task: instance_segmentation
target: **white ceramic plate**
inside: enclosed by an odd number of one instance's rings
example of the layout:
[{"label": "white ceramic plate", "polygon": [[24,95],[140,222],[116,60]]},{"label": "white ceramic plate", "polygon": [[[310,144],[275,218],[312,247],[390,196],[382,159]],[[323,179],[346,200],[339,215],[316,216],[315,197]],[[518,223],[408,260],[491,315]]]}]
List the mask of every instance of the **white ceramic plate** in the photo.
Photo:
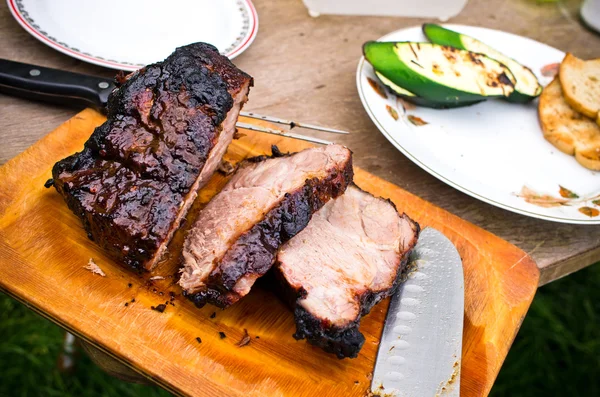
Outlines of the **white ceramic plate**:
[{"label": "white ceramic plate", "polygon": [[[361,100],[368,114],[386,138],[407,157],[435,177],[463,192],[488,203],[524,215],[558,222],[580,224],[600,224],[600,174],[581,167],[573,157],[560,152],[544,139],[537,116],[537,101],[524,105],[510,103],[501,99],[489,100],[469,107],[443,110],[404,106],[388,91],[386,99],[379,95],[369,83],[369,79],[377,80],[370,65],[362,57],[358,66],[356,83]],[[480,40],[531,68],[545,87],[553,77],[544,77],[540,71],[544,66],[560,62],[564,56],[563,52],[533,40],[500,31],[459,25],[443,25],[450,29],[467,34]],[[383,37],[378,41],[427,41],[419,26],[394,32]],[[429,124],[417,126],[409,121],[409,114],[418,117]],[[395,120],[386,106],[397,111],[399,118]]]},{"label": "white ceramic plate", "polygon": [[131,71],[165,58],[177,47],[200,41],[212,43],[226,56],[233,58],[248,48],[256,36],[258,28],[258,17],[251,0],[131,0],[125,1],[115,0],[93,1],[71,0],[7,0],[9,9],[21,26],[36,38],[54,49],[81,60],[110,68]]}]

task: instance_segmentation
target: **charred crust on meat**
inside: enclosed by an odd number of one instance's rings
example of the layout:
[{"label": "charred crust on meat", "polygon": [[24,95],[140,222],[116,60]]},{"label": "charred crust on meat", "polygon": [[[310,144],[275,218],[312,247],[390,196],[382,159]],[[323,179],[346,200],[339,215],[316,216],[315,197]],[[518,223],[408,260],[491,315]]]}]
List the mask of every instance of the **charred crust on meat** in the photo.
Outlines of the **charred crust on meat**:
[{"label": "charred crust on meat", "polygon": [[297,292],[297,299],[304,299],[306,298],[308,294],[306,290],[302,287],[300,287],[300,288]]},{"label": "charred crust on meat", "polygon": [[335,354],[339,358],[353,358],[357,356],[364,343],[365,339],[358,329],[358,320],[343,329],[325,325],[323,320],[316,318],[301,306],[297,305],[294,311],[296,326],[296,333],[292,334],[296,340],[306,339],[310,343],[321,348],[327,352]]},{"label": "charred crust on meat", "polygon": [[122,71],[118,71],[114,79],[114,83],[117,88],[122,86],[133,73],[128,74],[121,70]]},{"label": "charred crust on meat", "polygon": [[231,93],[247,84],[252,85],[252,78],[239,70],[213,46],[205,43],[196,43],[177,49],[162,62],[149,65],[129,75],[117,75],[117,84],[121,86],[110,93],[107,106],[107,121],[97,128],[85,144],[83,150],[56,163],[52,171],[55,189],[63,196],[69,207],[82,221],[88,236],[112,256],[126,266],[141,272],[152,261],[169,238],[184,202],[206,163],[221,134],[223,121],[235,102]]},{"label": "charred crust on meat", "polygon": [[[400,241],[399,253],[394,266],[394,272],[385,284],[379,285],[376,290],[360,288],[354,296],[357,304],[356,318],[333,323],[330,317],[322,317],[319,312],[303,306],[303,302],[308,296],[307,290],[300,284],[289,282],[282,267],[285,263],[277,262],[269,276],[278,294],[291,306],[294,311],[296,326],[296,331],[293,336],[297,339],[305,339],[310,343],[334,354],[339,358],[353,358],[357,356],[364,342],[364,337],[359,331],[360,322],[362,317],[370,312],[375,305],[385,298],[394,294],[405,279],[410,269],[407,265],[410,255],[416,244],[420,233],[420,226],[405,214],[399,214],[396,207],[390,199],[375,198],[389,204],[402,222],[407,222],[411,230],[410,235],[404,235],[405,238]],[[352,189],[356,189],[364,194],[369,194],[352,183]],[[295,255],[302,255],[299,251]]]},{"label": "charred crust on meat", "polygon": [[45,189],[46,188],[49,188],[53,186],[54,185],[54,181],[53,178],[49,178],[44,184]]},{"label": "charred crust on meat", "polygon": [[353,178],[352,160],[350,156],[343,169],[334,172],[327,178],[320,181],[316,179],[307,180],[302,188],[292,193],[288,193],[278,205],[267,213],[263,219],[238,238],[230,247],[220,262],[225,263],[235,263],[235,266],[220,266],[218,270],[225,269],[225,272],[213,271],[206,281],[206,287],[201,291],[185,295],[199,308],[203,307],[206,303],[210,303],[218,307],[225,308],[236,302],[240,297],[234,290],[235,285],[243,276],[254,275],[263,276],[273,265],[279,247],[306,227],[314,212],[321,208],[327,201],[342,194]]},{"label": "charred crust on meat", "polygon": [[191,300],[198,308],[202,308],[209,302],[218,307],[226,307],[229,305],[229,301],[226,290],[219,289],[217,286],[214,286],[211,288],[194,293],[183,292],[183,296]]},{"label": "charred crust on meat", "polygon": [[289,152],[285,153],[281,152],[277,145],[272,145],[271,148],[272,153],[272,157],[275,158],[289,156],[290,154]]},{"label": "charred crust on meat", "polygon": [[[298,302],[303,298],[301,293],[294,304],[294,310],[296,326],[296,331],[293,337],[298,340],[305,339],[310,343],[321,348],[327,352],[335,354],[339,359],[348,358],[356,358],[365,340],[363,335],[359,330],[361,317],[369,313],[373,306],[385,298],[394,294],[397,290],[405,277],[407,268],[406,265],[414,245],[407,249],[401,259],[398,273],[391,287],[385,291],[377,292],[370,291],[360,296],[361,314],[357,319],[349,323],[344,327],[339,327],[333,326],[326,320],[317,318],[302,307]],[[420,226],[415,222],[416,228],[416,237],[420,232]],[[278,275],[278,280],[283,280]]]},{"label": "charred crust on meat", "polygon": [[277,145],[273,145],[272,144],[271,149],[272,154],[270,155],[261,155],[245,159],[241,164],[245,162],[252,163],[258,163],[271,158],[287,157],[293,154],[289,152],[285,153],[284,153],[279,149]]}]

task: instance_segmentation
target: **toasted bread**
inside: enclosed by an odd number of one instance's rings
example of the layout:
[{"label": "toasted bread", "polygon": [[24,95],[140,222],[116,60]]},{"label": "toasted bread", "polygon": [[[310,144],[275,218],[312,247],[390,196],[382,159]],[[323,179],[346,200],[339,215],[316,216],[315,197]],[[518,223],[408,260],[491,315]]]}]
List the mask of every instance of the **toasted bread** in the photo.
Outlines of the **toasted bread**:
[{"label": "toasted bread", "polygon": [[596,119],[597,115],[600,110],[600,59],[585,61],[578,58],[569,53],[567,53],[560,66],[559,73],[560,81],[566,102],[575,110],[592,119]]},{"label": "toasted bread", "polygon": [[585,167],[594,170],[600,170],[600,126],[571,108],[564,98],[559,80],[555,78],[542,92],[539,103],[539,116],[544,136],[547,140],[564,153],[575,156],[576,160]]}]

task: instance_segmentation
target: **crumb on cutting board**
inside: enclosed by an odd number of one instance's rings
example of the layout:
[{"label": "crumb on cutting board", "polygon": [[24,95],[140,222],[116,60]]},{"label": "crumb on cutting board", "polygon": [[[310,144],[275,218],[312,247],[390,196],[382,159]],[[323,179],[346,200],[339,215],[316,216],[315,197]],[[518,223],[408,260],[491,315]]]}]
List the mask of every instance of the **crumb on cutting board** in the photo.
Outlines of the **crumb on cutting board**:
[{"label": "crumb on cutting board", "polygon": [[236,167],[231,163],[225,160],[222,160],[218,168],[218,171],[223,174],[223,175],[228,176],[234,173],[236,169]]},{"label": "crumb on cutting board", "polygon": [[83,267],[85,268],[84,269],[91,271],[94,274],[101,275],[99,276],[105,277],[106,275],[102,270],[94,261],[92,258],[90,258],[87,265]]},{"label": "crumb on cutting board", "polygon": [[242,338],[237,344],[238,347],[242,347],[247,345],[250,343],[251,339],[248,333],[247,329],[244,329],[244,334]]},{"label": "crumb on cutting board", "polygon": [[164,304],[160,304],[156,306],[151,306],[151,309],[159,312],[162,313],[165,311],[166,307],[166,305]]},{"label": "crumb on cutting board", "polygon": [[162,280],[163,280],[166,278],[162,276],[154,276],[150,278],[149,277],[149,281]]}]

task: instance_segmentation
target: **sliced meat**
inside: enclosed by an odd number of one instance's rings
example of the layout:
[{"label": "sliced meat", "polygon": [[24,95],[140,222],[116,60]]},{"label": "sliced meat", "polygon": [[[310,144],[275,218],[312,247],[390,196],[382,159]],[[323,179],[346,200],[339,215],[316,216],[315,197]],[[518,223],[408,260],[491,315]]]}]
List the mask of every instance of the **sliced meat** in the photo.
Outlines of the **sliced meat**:
[{"label": "sliced meat", "polygon": [[85,145],[83,151],[59,161],[53,168],[54,185],[74,213],[81,218],[89,237],[116,259],[133,268],[150,270],[155,266],[196,196],[198,189],[206,183],[218,166],[225,151],[232,139],[238,114],[247,97],[252,78],[237,68],[212,45],[196,43],[178,49],[163,62],[147,66],[121,80],[122,85],[110,94],[107,110],[107,121],[96,129]]},{"label": "sliced meat", "polygon": [[395,292],[403,269],[416,242],[420,231],[419,225],[404,214],[400,215],[391,201],[377,198],[355,186],[350,186],[343,195],[329,202],[313,216],[307,227],[280,248],[274,270],[286,297],[295,309],[296,339],[305,339],[340,358],[356,357],[364,342],[364,338],[358,329],[361,317],[367,314],[376,303]]},{"label": "sliced meat", "polygon": [[[330,199],[343,193],[353,176],[351,154],[347,148],[336,144],[323,147],[310,149],[294,154],[268,158],[264,156],[247,162],[241,166],[221,192],[216,195],[202,211],[189,232],[184,244],[180,284],[188,297],[200,307],[208,302],[221,307],[227,307],[248,293],[257,278],[265,274],[273,264],[276,253],[281,244],[290,239],[305,227],[314,212]],[[279,153],[274,147],[274,156]]]}]

